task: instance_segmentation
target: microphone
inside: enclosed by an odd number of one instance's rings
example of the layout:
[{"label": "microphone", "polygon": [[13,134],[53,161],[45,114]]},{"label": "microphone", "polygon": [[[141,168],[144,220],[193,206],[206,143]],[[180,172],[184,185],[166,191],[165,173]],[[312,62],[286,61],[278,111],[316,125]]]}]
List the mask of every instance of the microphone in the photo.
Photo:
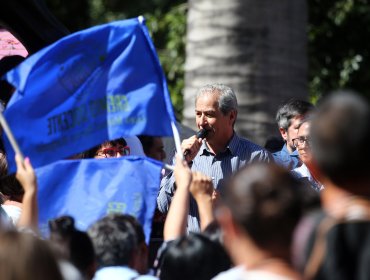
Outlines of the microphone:
[{"label": "microphone", "polygon": [[[201,129],[197,132],[195,136],[196,136],[197,139],[203,139],[207,136],[208,132],[208,130],[207,130],[203,128]],[[190,151],[188,148],[186,151],[185,149],[183,156],[186,157],[190,152]]]}]

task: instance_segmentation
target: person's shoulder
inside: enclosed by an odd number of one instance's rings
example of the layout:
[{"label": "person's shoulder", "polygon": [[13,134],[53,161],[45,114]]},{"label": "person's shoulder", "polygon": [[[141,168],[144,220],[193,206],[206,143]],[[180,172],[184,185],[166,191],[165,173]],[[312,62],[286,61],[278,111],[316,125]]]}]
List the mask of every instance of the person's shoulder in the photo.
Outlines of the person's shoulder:
[{"label": "person's shoulder", "polygon": [[242,148],[246,148],[253,152],[256,151],[260,151],[267,152],[263,147],[255,143],[248,139],[238,136],[238,141]]},{"label": "person's shoulder", "polygon": [[237,266],[225,271],[220,273],[213,278],[211,279],[214,280],[231,280],[229,279],[235,280],[244,279],[243,277],[246,270],[245,269],[243,266]]}]

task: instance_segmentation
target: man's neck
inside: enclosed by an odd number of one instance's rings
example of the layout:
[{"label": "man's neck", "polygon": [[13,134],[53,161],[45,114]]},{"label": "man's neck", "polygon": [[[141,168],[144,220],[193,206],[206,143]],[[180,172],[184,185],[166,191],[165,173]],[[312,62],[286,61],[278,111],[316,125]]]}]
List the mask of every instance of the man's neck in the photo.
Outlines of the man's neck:
[{"label": "man's neck", "polygon": [[287,149],[290,155],[291,154],[295,151],[295,148],[290,147],[286,142],[285,144]]}]

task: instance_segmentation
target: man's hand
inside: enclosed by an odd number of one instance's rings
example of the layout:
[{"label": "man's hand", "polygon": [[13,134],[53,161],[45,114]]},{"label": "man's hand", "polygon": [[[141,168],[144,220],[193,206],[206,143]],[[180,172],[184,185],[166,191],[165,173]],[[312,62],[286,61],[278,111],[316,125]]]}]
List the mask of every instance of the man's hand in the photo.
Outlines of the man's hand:
[{"label": "man's hand", "polygon": [[211,178],[199,172],[193,172],[193,178],[192,182],[190,186],[190,191],[193,196],[195,200],[197,200],[203,197],[208,197],[206,198],[212,199],[212,194],[213,196],[214,190],[212,180]]},{"label": "man's hand", "polygon": [[185,151],[188,151],[186,157],[185,155],[185,160],[188,162],[192,161],[195,157],[200,149],[200,148],[202,144],[202,139],[200,138],[198,139],[195,135],[187,139],[183,140],[182,145],[181,143],[182,152],[185,153]]}]

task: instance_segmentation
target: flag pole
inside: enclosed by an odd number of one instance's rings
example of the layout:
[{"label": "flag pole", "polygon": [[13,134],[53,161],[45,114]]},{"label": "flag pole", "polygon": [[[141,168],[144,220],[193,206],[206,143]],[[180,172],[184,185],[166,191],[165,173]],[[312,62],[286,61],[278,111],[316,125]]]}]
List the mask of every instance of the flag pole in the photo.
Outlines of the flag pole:
[{"label": "flag pole", "polygon": [[2,106],[0,106],[0,123],[4,131],[8,138],[10,143],[16,154],[20,155],[22,161],[23,163],[24,158],[23,154],[20,149],[18,144],[3,114],[4,107]]},{"label": "flag pole", "polygon": [[[181,145],[179,132],[174,122],[172,121],[171,120],[171,125],[174,137],[175,146],[176,148],[176,153],[178,153],[182,155]],[[174,166],[168,164],[164,164],[163,167],[168,170],[173,171],[174,171]]]},{"label": "flag pole", "polygon": [[174,137],[175,145],[177,154],[181,154],[182,155],[181,143],[180,138],[179,132],[174,122],[172,121],[171,120],[171,125]]}]

